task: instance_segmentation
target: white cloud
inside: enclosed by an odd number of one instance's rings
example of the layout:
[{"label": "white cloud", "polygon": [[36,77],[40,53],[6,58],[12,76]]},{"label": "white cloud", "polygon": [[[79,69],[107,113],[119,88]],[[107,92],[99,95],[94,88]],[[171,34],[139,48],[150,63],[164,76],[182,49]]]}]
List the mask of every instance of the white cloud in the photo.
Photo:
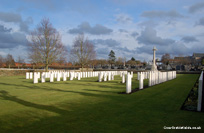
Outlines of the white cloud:
[{"label": "white cloud", "polygon": [[193,36],[184,36],[181,40],[186,43],[198,42],[197,38]]},{"label": "white cloud", "polygon": [[94,26],[92,28],[88,22],[84,22],[80,24],[80,26],[79,24],[77,28],[70,29],[68,32],[71,34],[77,34],[88,33],[94,35],[108,34],[112,32],[113,30],[106,27],[102,25],[98,24],[97,24]]},{"label": "white cloud", "polygon": [[146,11],[141,14],[142,17],[151,18],[149,19],[157,18],[160,19],[169,18],[173,19],[171,18],[181,18],[185,17],[178,12],[174,10],[170,11]]},{"label": "white cloud", "polygon": [[0,51],[0,55],[5,56],[7,55],[7,53],[3,51]]},{"label": "white cloud", "polygon": [[197,3],[189,7],[189,11],[190,13],[194,13],[198,12],[202,10],[204,10],[204,2],[199,2],[201,3]]},{"label": "white cloud", "polygon": [[204,26],[204,17],[200,18],[198,22],[195,24],[198,25]]},{"label": "white cloud", "polygon": [[16,13],[8,12],[0,12],[0,21],[2,21],[8,23],[14,23],[19,25],[20,31],[24,32],[28,32],[29,30],[29,29],[28,25],[32,23],[33,22],[32,17],[27,18],[25,21],[23,20],[21,15]]},{"label": "white cloud", "polygon": [[133,19],[130,15],[122,13],[121,14],[117,14],[116,16],[116,20],[117,22],[126,24],[127,23],[132,23],[133,21]]},{"label": "white cloud", "polygon": [[157,35],[156,29],[155,31],[154,29],[150,27],[146,27],[144,31],[141,32],[141,34],[137,39],[139,43],[147,45],[166,45],[173,44],[175,41],[171,39],[164,39],[158,36]]}]

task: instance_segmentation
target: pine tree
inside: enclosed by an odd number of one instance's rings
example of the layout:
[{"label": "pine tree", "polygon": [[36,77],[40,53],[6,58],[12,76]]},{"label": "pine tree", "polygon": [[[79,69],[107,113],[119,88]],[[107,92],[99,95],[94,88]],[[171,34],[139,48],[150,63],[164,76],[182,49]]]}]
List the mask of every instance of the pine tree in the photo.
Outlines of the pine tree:
[{"label": "pine tree", "polygon": [[113,63],[114,65],[116,60],[115,53],[112,49],[109,54],[109,64],[110,62],[112,68]]},{"label": "pine tree", "polygon": [[134,57],[131,58],[132,61],[136,61]]}]

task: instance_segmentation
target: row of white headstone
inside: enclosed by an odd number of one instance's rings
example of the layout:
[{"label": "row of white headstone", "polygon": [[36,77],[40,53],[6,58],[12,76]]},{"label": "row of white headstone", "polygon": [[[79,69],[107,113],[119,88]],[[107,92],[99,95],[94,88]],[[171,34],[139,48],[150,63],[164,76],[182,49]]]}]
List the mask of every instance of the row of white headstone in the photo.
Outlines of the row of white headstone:
[{"label": "row of white headstone", "polygon": [[98,72],[82,72],[66,71],[52,71],[48,72],[33,72],[35,73],[31,72],[27,72],[26,75],[26,79],[33,79],[33,83],[38,83],[38,81],[41,77],[41,81],[42,83],[46,81],[46,78],[50,78],[50,82],[54,82],[55,77],[56,79],[56,81],[60,81],[62,77],[64,82],[65,81],[66,81],[69,76],[70,81],[71,80],[74,80],[72,79],[77,78],[79,81],[82,78],[92,77],[96,77],[98,76]]},{"label": "row of white headstone", "polygon": [[159,71],[151,71],[147,72],[138,72],[139,88],[139,89],[143,89],[143,80],[145,79],[149,79],[149,83],[148,86],[151,86],[165,82],[169,80],[175,79],[176,77],[176,71],[161,72]]},{"label": "row of white headstone", "polygon": [[[122,76],[122,83],[125,83],[126,82],[126,93],[131,93],[132,84],[133,72],[129,73],[131,72],[123,71],[112,71],[114,72],[108,71],[109,72],[104,71],[102,72],[100,72],[98,77],[98,81],[100,82],[105,81],[107,81],[107,77],[108,77],[108,81],[113,80],[114,80],[114,76],[116,75],[120,75],[121,78]],[[126,78],[126,81],[125,80]]]},{"label": "row of white headstone", "polygon": [[[162,83],[163,82],[167,82],[165,81],[171,80],[175,78],[176,78],[176,71],[161,72],[159,71],[150,71],[148,72],[139,72],[137,73],[139,82],[139,89],[143,89],[144,87],[144,79],[149,79],[149,86],[151,86]],[[128,73],[127,76],[126,89],[126,93],[131,93],[131,81],[132,83],[131,79],[133,74]]]},{"label": "row of white headstone", "polygon": [[126,74],[127,74],[127,71],[101,71],[98,76],[98,80],[99,82],[106,81],[114,80],[114,76],[116,75],[120,75],[120,77],[121,77]]},{"label": "row of white headstone", "polygon": [[204,78],[203,75],[203,70],[199,78],[198,94],[198,100],[197,107],[197,111],[202,111],[202,107],[203,103],[202,104],[203,99],[203,95],[202,97],[203,92],[201,91],[204,91],[203,88],[204,88],[203,79]]},{"label": "row of white headstone", "polygon": [[[77,78],[79,81],[82,78],[92,77],[96,77],[100,75],[100,73],[104,73],[99,71],[89,72],[82,72],[66,71],[51,71],[49,72],[33,72],[35,73],[31,72],[26,72],[26,79],[33,79],[33,83],[38,83],[38,80],[41,79],[41,83],[42,83],[46,82],[46,78],[49,78],[50,80],[50,82],[54,82],[55,77],[56,79],[56,81],[60,81],[62,77],[64,82],[65,81],[66,81],[69,76],[70,81],[71,80],[74,80],[72,79]],[[111,78],[112,80],[114,79],[114,75],[118,75],[122,72],[118,71],[109,71],[111,72],[107,72],[111,74]],[[110,79],[109,77],[108,79]]]}]

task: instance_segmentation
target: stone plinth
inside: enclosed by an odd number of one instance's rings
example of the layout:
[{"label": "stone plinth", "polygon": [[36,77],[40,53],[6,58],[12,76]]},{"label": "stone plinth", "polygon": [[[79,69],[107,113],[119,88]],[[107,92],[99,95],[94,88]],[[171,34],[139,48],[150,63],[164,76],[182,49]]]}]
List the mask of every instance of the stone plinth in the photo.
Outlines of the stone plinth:
[{"label": "stone plinth", "polygon": [[155,53],[157,49],[154,47],[153,50],[153,62],[152,66],[151,71],[158,71],[157,68],[155,60]]}]

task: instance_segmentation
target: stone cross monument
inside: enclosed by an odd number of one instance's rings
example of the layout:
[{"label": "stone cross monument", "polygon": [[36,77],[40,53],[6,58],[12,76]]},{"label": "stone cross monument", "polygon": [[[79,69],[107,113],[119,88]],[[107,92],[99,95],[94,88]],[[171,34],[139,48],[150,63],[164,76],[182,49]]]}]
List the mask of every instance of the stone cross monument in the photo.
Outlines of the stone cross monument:
[{"label": "stone cross monument", "polygon": [[154,46],[153,48],[153,62],[151,70],[153,71],[157,71],[157,68],[155,60],[155,51],[157,50]]}]

